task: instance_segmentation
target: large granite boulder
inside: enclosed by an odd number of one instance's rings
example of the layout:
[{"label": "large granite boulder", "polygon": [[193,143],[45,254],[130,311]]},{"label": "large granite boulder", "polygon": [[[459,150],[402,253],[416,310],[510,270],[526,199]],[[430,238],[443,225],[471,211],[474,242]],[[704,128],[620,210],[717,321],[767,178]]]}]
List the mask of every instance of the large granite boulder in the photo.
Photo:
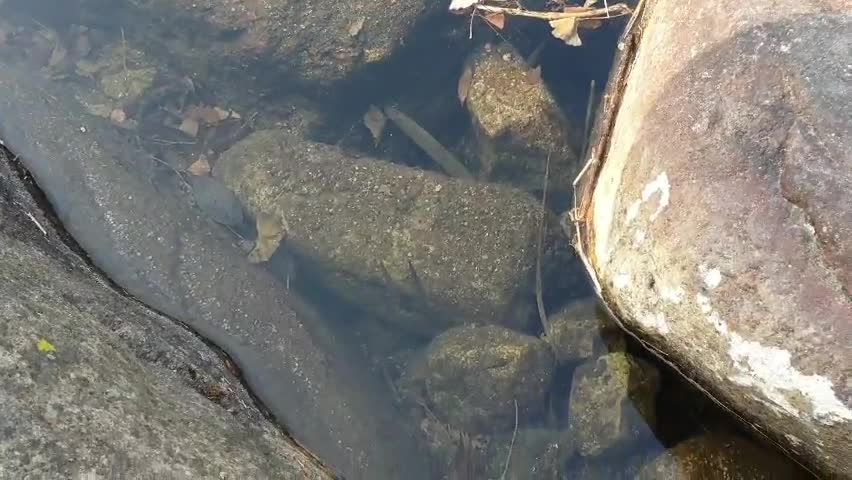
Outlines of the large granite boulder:
[{"label": "large granite boulder", "polygon": [[852,472],[852,367],[852,117],[849,110],[852,86],[848,60],[852,54],[852,17],[845,1],[752,1],[661,0],[649,3],[636,28],[622,42],[623,53],[605,102],[577,213],[579,243],[604,300],[629,329],[710,394],[803,461],[830,475]]},{"label": "large granite boulder", "polygon": [[333,479],[322,466],[260,412],[238,379],[228,370],[219,355],[183,326],[149,309],[114,288],[63,242],[68,239],[28,192],[9,158],[0,150],[0,403],[0,476],[11,478],[256,478]]},{"label": "large granite boulder", "polygon": [[415,436],[398,412],[387,385],[369,370],[357,347],[344,341],[297,295],[263,269],[249,263],[230,232],[205,217],[177,194],[155,189],[150,180],[156,164],[105,120],[85,113],[82,106],[48,81],[17,64],[3,62],[0,71],[0,137],[20,158],[52,204],[64,226],[98,267],[120,286],[155,309],[181,321],[231,356],[246,382],[276,418],[301,443],[345,475],[357,473],[373,478],[395,478],[403,465],[414,475],[428,476],[428,465]]}]

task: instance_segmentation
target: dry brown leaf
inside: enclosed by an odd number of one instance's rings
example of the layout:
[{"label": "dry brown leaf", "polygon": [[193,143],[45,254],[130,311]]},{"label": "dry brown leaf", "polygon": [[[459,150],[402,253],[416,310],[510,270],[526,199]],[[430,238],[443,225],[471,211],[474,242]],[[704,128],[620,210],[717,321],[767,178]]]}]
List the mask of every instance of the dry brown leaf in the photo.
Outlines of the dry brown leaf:
[{"label": "dry brown leaf", "polygon": [[248,257],[249,263],[261,263],[269,260],[278,248],[282,239],[286,236],[287,228],[286,222],[278,216],[262,212],[257,215],[256,221],[257,237],[255,245]]},{"label": "dry brown leaf", "polygon": [[127,119],[126,114],[122,109],[113,109],[109,115],[110,120],[115,123],[120,124],[124,123]]},{"label": "dry brown leaf", "polygon": [[226,114],[225,118],[227,118],[227,112],[217,107],[210,107],[199,105],[192,105],[187,108],[183,114],[184,119],[191,119],[201,124],[209,125],[213,125],[223,120],[222,115],[222,111]]},{"label": "dry brown leaf", "polygon": [[197,120],[190,118],[184,118],[178,129],[192,137],[196,137],[198,133],[199,129],[199,123]]},{"label": "dry brown leaf", "polygon": [[578,23],[576,18],[569,17],[550,21],[549,23],[553,30],[551,32],[554,37],[561,39],[567,44],[573,46],[578,46],[583,45],[577,32]]},{"label": "dry brown leaf", "polygon": [[503,30],[505,23],[505,15],[502,13],[492,13],[484,16],[484,20],[499,30]]},{"label": "dry brown leaf", "polygon": [[469,93],[473,78],[473,69],[470,64],[466,64],[463,70],[458,83],[457,89],[458,99],[463,106]]},{"label": "dry brown leaf", "polygon": [[375,143],[378,144],[386,124],[387,119],[384,113],[380,109],[373,105],[371,105],[363,117],[363,122],[364,124],[372,134]]},{"label": "dry brown leaf", "polygon": [[187,172],[192,175],[199,176],[205,176],[210,174],[211,170],[210,164],[205,155],[200,155],[198,159],[194,162],[187,168]]},{"label": "dry brown leaf", "polygon": [[532,84],[542,83],[541,72],[541,66],[539,65],[530,69],[525,72],[525,76],[528,82]]},{"label": "dry brown leaf", "polygon": [[350,24],[348,28],[348,32],[351,37],[356,37],[362,31],[365,21],[365,17],[360,17],[355,20]]}]

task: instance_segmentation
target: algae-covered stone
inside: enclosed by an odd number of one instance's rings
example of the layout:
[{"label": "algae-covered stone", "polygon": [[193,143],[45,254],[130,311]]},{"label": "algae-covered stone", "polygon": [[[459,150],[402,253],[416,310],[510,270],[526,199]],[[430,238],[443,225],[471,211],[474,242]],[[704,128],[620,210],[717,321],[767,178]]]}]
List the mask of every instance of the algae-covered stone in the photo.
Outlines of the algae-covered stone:
[{"label": "algae-covered stone", "polygon": [[787,458],[780,454],[738,435],[718,432],[713,432],[689,439],[668,450],[642,468],[636,478],[638,480],[697,480],[701,479],[726,480],[780,480],[807,477],[802,470]]},{"label": "algae-covered stone", "polygon": [[575,370],[569,400],[569,422],[580,452],[583,456],[595,456],[624,447],[650,433],[648,426],[655,423],[655,399],[660,383],[659,373],[653,366],[624,352],[614,352],[582,364]]},{"label": "algae-covered stone", "polygon": [[[344,298],[412,331],[434,334],[454,324],[465,322],[518,325],[528,321],[534,295],[532,287],[541,206],[525,192],[502,186],[473,183],[367,158],[353,159],[336,147],[307,141],[298,134],[284,129],[256,132],[226,151],[220,158],[215,172],[254,215],[263,212],[279,216],[288,227],[287,245],[311,266],[310,273],[319,276],[322,282]],[[545,262],[555,272],[558,262],[550,255],[564,251],[564,240],[556,238],[555,227],[548,236]]]},{"label": "algae-covered stone", "polygon": [[427,401],[438,416],[452,425],[470,432],[489,432],[497,430],[511,430],[514,424],[516,401],[520,422],[542,412],[554,369],[554,358],[547,345],[540,339],[497,326],[476,327],[464,326],[451,329],[435,338],[428,348],[425,365],[424,392]]},{"label": "algae-covered stone", "polygon": [[129,69],[124,71],[107,74],[101,77],[101,84],[103,93],[109,97],[118,100],[128,101],[137,98],[152,85],[157,72],[155,68],[141,68],[137,69]]},{"label": "algae-covered stone", "polygon": [[623,351],[626,347],[626,341],[623,333],[595,299],[572,303],[549,317],[547,334],[545,339],[551,346],[559,363],[565,363],[582,360],[609,351]]},{"label": "algae-covered stone", "polygon": [[[247,65],[261,58],[282,68],[287,74],[314,82],[329,83],[341,79],[367,64],[386,59],[403,40],[416,21],[425,14],[440,10],[444,3],[425,0],[397,0],[390,2],[378,2],[370,0],[355,0],[343,4],[334,0],[265,0],[261,2],[236,2],[232,0],[132,0],[134,11],[151,18],[152,27],[170,32],[166,45],[170,54],[174,55],[196,74],[204,74],[205,70],[218,64]],[[165,40],[161,38],[151,44],[160,45]],[[137,35],[153,34],[142,30]]]},{"label": "algae-covered stone", "polygon": [[577,130],[560,110],[549,90],[541,80],[539,71],[530,69],[519,54],[506,44],[498,47],[483,48],[469,60],[468,67],[472,72],[466,104],[473,119],[481,164],[487,177],[493,180],[512,183],[528,190],[538,190],[542,188],[547,158],[550,157],[549,189],[566,192],[580,168],[577,150],[579,136]]}]

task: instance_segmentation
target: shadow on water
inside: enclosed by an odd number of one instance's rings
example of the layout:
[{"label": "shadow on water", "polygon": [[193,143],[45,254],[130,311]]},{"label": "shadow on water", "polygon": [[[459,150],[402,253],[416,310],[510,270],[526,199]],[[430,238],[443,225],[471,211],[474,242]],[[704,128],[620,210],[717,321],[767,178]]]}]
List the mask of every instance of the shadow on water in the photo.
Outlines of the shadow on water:
[{"label": "shadow on water", "polygon": [[[630,478],[664,449],[704,433],[737,428],[623,335],[597,306],[555,216],[570,206],[570,192],[559,168],[577,168],[591,81],[600,97],[623,21],[615,21],[585,34],[583,48],[568,48],[540,23],[519,21],[496,33],[477,18],[471,41],[466,20],[443,12],[417,20],[392,53],[325,83],[292,66],[255,31],[261,16],[249,22],[211,15],[209,21],[182,10],[172,19],[161,2],[66,2],[8,0],[0,5],[0,135],[33,175],[72,236],[116,283],[150,306],[184,322],[233,357],[256,395],[293,436],[350,478]],[[405,113],[470,171],[473,181],[445,178],[428,139],[387,116],[388,106]],[[505,81],[522,86],[514,112],[488,103],[491,77],[475,76],[505,60]],[[554,175],[544,228],[539,227],[543,172]],[[352,59],[341,54],[336,60],[299,59],[330,71]],[[365,20],[353,19],[343,36],[358,39]],[[475,69],[467,98],[460,98],[459,80]],[[536,283],[548,315],[544,333],[536,298]],[[488,134],[491,124],[506,120],[505,133]],[[523,117],[514,113],[534,107],[539,114]],[[379,116],[364,120],[372,106]]]}]

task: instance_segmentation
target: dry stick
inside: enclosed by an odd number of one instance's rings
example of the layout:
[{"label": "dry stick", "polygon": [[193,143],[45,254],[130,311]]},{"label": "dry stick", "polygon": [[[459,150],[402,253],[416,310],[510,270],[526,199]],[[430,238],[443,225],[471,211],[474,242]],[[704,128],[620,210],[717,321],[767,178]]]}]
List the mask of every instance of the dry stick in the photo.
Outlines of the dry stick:
[{"label": "dry stick", "polygon": [[460,178],[473,179],[474,177],[462,163],[427,131],[409,117],[393,107],[387,105],[384,109],[385,115],[392,121],[416,144],[423,150],[449,175]]},{"label": "dry stick", "polygon": [[518,406],[516,398],[514,402],[515,420],[513,433],[511,438],[510,447],[507,456],[503,471],[501,475],[500,480],[504,480],[508,470],[512,456],[513,448],[515,441],[518,428]]},{"label": "dry stick", "polygon": [[536,300],[538,311],[545,337],[549,332],[547,316],[543,300],[543,285],[541,271],[541,263],[543,252],[543,243],[545,232],[546,203],[550,160],[550,154],[548,154],[545,167],[545,171],[543,183],[543,188],[540,217],[539,232],[537,247],[536,270]]},{"label": "dry stick", "polygon": [[543,12],[533,11],[517,8],[500,7],[480,4],[474,6],[475,9],[491,13],[502,13],[509,15],[536,18],[546,20],[556,20],[568,18],[587,19],[602,19],[626,15],[631,13],[630,9],[626,4],[620,3],[610,7],[594,9],[580,7],[564,12]]}]

